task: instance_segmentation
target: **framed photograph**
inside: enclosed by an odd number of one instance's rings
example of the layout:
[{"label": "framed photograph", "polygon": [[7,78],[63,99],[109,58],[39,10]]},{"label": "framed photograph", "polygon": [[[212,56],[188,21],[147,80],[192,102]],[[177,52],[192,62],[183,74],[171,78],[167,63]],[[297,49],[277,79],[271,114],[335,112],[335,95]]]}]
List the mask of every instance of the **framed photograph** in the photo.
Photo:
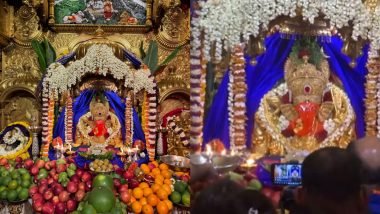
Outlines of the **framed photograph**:
[{"label": "framed photograph", "polygon": [[53,30],[60,31],[93,31],[99,27],[100,27],[105,31],[111,31],[140,33],[144,33],[148,31],[152,24],[151,20],[152,0],[49,0],[49,24]]}]

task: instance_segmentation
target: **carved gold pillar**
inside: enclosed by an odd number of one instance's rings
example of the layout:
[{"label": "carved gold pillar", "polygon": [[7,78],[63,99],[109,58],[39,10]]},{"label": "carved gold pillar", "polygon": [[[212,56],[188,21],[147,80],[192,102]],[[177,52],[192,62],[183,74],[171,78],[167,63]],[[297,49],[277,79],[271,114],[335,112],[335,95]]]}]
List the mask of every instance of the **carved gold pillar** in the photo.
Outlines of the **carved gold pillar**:
[{"label": "carved gold pillar", "polygon": [[369,136],[376,136],[377,134],[377,128],[376,123],[378,118],[377,113],[377,103],[379,98],[377,98],[377,91],[380,89],[377,89],[377,82],[379,81],[379,77],[378,76],[380,72],[380,63],[378,59],[369,59],[369,61],[367,65],[368,71],[366,78],[365,88],[366,92],[365,103],[366,109],[365,113],[366,131],[366,135]]}]

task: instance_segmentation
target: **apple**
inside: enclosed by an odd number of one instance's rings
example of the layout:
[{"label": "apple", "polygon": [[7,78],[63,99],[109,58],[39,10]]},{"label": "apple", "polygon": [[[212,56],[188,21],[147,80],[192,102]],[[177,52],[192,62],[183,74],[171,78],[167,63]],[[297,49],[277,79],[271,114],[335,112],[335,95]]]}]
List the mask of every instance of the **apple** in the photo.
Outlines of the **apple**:
[{"label": "apple", "polygon": [[78,191],[78,187],[77,183],[73,182],[74,181],[69,181],[66,188],[68,192],[72,193],[76,193]]},{"label": "apple", "polygon": [[77,169],[75,173],[78,177],[81,177],[83,175],[84,171],[82,169],[78,168]]},{"label": "apple", "polygon": [[46,202],[48,203],[43,204],[42,209],[42,214],[50,214],[54,213],[54,207],[52,203],[50,202]]},{"label": "apple", "polygon": [[124,179],[128,179],[128,180],[133,178],[134,176],[134,174],[133,173],[129,171],[125,171],[123,175]]},{"label": "apple", "polygon": [[51,177],[50,177],[47,179],[48,183],[47,181],[48,185],[54,184],[53,183],[55,182],[53,178]]},{"label": "apple", "polygon": [[92,188],[92,181],[90,180],[88,181],[86,181],[85,189],[86,191],[90,191]]},{"label": "apple", "polygon": [[90,173],[86,171],[86,172],[83,173],[81,177],[81,181],[84,182],[90,181],[91,179],[91,174]]},{"label": "apple", "polygon": [[41,199],[33,201],[33,208],[36,212],[40,212],[42,211],[42,207],[44,203],[43,199],[41,197]]},{"label": "apple", "polygon": [[149,166],[150,170],[152,170],[157,167],[152,163],[148,163],[148,168]]},{"label": "apple", "polygon": [[121,201],[125,203],[126,204],[128,204],[130,202],[131,198],[131,196],[128,191],[123,191],[125,192],[121,192],[120,195]]},{"label": "apple", "polygon": [[67,208],[67,211],[71,212],[75,210],[76,210],[77,206],[77,202],[75,200],[71,199],[69,199],[66,204]]},{"label": "apple", "polygon": [[58,196],[63,190],[64,192],[64,189],[62,185],[60,184],[56,184],[53,188],[54,195]]},{"label": "apple", "polygon": [[120,180],[117,178],[113,178],[113,182],[115,187],[118,188],[120,186],[121,186]]},{"label": "apple", "polygon": [[44,178],[38,181],[38,185],[40,186],[44,184],[48,184],[48,179]]},{"label": "apple", "polygon": [[127,191],[128,191],[128,184],[124,184],[120,185],[120,187],[118,189],[119,193],[121,193]]},{"label": "apple", "polygon": [[65,202],[68,201],[69,197],[69,193],[68,192],[64,190],[65,191],[60,192],[59,195],[59,199],[61,202]]},{"label": "apple", "polygon": [[8,160],[5,158],[1,158],[0,161],[0,165],[2,166],[6,166],[4,165],[8,164]]},{"label": "apple", "polygon": [[72,181],[76,183],[79,183],[80,181],[80,177],[78,175],[74,174],[70,179]]},{"label": "apple", "polygon": [[56,170],[58,174],[62,172],[65,172],[67,168],[66,164],[59,164],[58,166],[57,164]]},{"label": "apple", "polygon": [[53,197],[53,192],[50,190],[48,190],[43,193],[44,199],[48,201],[49,200]]},{"label": "apple", "polygon": [[128,186],[132,189],[133,189],[139,186],[139,182],[135,179],[131,179],[129,182]]},{"label": "apple", "polygon": [[30,169],[30,173],[33,175],[37,175],[39,172],[39,168],[36,166],[34,166]]},{"label": "apple", "polygon": [[182,175],[181,178],[181,180],[187,183],[187,181],[188,183],[190,179],[189,175]]},{"label": "apple", "polygon": [[28,191],[29,191],[29,195],[31,198],[34,194],[38,193],[38,187],[37,186],[34,186],[30,187]]},{"label": "apple", "polygon": [[22,162],[22,158],[20,157],[16,157],[15,161],[18,163],[21,163]]},{"label": "apple", "polygon": [[59,177],[59,175],[58,174],[54,174],[56,175],[52,176],[54,180],[54,181],[58,181]]},{"label": "apple", "polygon": [[75,194],[75,200],[79,202],[82,201],[85,196],[85,194],[86,194],[84,190],[78,190]]},{"label": "apple", "polygon": [[37,166],[40,170],[40,168],[44,167],[45,163],[45,161],[41,159],[37,160],[34,166]]},{"label": "apple", "polygon": [[29,170],[31,167],[32,169],[33,163],[34,165],[33,160],[29,159],[28,159],[24,161],[24,167]]},{"label": "apple", "polygon": [[66,204],[62,202],[59,202],[55,207],[55,214],[65,214],[66,212]]},{"label": "apple", "polygon": [[38,193],[34,193],[36,194],[33,194],[32,198],[32,202],[33,201],[41,200],[44,201],[42,194]]},{"label": "apple", "polygon": [[39,193],[42,194],[46,191],[47,191],[48,187],[48,185],[47,184],[43,184],[39,186]]},{"label": "apple", "polygon": [[80,182],[78,185],[78,191],[81,190],[85,191],[86,189],[86,184],[84,182]]},{"label": "apple", "polygon": [[61,203],[58,196],[56,195],[52,197],[54,198],[51,199],[51,201],[55,207],[58,203]]}]

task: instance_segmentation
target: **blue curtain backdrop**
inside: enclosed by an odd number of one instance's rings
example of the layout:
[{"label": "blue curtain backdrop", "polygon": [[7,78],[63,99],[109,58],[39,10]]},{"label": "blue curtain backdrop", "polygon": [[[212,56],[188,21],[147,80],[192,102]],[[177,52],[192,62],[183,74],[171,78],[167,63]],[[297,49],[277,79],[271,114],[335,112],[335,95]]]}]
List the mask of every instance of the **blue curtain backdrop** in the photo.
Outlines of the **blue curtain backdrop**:
[{"label": "blue curtain backdrop", "polygon": [[[92,99],[96,92],[95,90],[84,90],[75,100],[73,104],[73,135],[76,131],[76,126],[81,116],[89,112],[89,106]],[[121,124],[122,136],[124,143],[125,137],[125,105],[120,98],[115,92],[111,91],[105,91],[104,94],[107,98],[109,102],[110,107],[118,118]],[[64,142],[65,140],[65,132],[64,119],[65,109],[63,109],[54,128],[53,138],[60,136]],[[134,141],[138,139],[145,142],[145,138],[137,113],[134,109],[133,113],[134,127],[133,139]],[[54,153],[51,149],[49,152],[49,158],[54,160]],[[147,157],[149,155],[145,152]]]},{"label": "blue curtain backdrop", "polygon": [[[254,122],[254,115],[258,108],[262,97],[278,83],[284,76],[284,65],[289,55],[295,40],[297,36],[286,36],[285,40],[280,33],[275,33],[265,39],[266,52],[257,57],[257,63],[254,67],[250,63],[250,57],[246,56],[246,80],[248,88],[247,93],[247,115],[248,119],[247,126],[247,147],[251,146],[252,133]],[[364,119],[364,102],[365,88],[364,90],[365,76],[367,73],[366,64],[368,57],[368,46],[364,47],[363,52],[364,54],[357,59],[357,65],[354,69],[349,66],[350,59],[342,53],[341,50],[343,43],[341,39],[337,36],[326,39],[326,37],[318,39],[319,44],[323,47],[325,54],[329,56],[328,60],[330,65],[331,72],[340,79],[349,98],[356,114],[356,129],[358,137],[363,137],[365,128]],[[228,112],[227,108],[229,72],[226,73],[214,98],[205,120],[204,130],[204,144],[214,139],[220,139],[229,149],[229,131]]]}]

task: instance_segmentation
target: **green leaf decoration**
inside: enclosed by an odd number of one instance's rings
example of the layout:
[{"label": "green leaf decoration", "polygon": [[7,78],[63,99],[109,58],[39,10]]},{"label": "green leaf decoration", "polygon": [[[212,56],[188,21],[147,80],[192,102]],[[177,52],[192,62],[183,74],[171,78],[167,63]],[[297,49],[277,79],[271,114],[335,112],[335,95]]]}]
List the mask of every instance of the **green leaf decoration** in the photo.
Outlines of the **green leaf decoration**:
[{"label": "green leaf decoration", "polygon": [[146,54],[143,48],[143,41],[141,41],[139,49],[140,51],[141,59],[144,59],[146,56]]},{"label": "green leaf decoration", "polygon": [[55,62],[56,58],[56,53],[54,49],[50,43],[46,38],[44,41],[45,48],[46,60],[47,67],[51,64]]},{"label": "green leaf decoration", "polygon": [[40,72],[43,73],[46,71],[47,66],[46,62],[45,53],[43,46],[36,40],[32,40],[31,45],[32,43],[32,47],[37,55],[40,69]]},{"label": "green leaf decoration", "polygon": [[148,51],[146,56],[143,61],[148,66],[152,73],[154,73],[154,69],[157,69],[158,59],[158,46],[156,41],[151,41],[149,45]]},{"label": "green leaf decoration", "polygon": [[176,57],[179,52],[182,48],[182,46],[178,46],[180,47],[176,47],[174,51],[170,53],[167,57],[159,66],[163,66],[166,65]]}]

